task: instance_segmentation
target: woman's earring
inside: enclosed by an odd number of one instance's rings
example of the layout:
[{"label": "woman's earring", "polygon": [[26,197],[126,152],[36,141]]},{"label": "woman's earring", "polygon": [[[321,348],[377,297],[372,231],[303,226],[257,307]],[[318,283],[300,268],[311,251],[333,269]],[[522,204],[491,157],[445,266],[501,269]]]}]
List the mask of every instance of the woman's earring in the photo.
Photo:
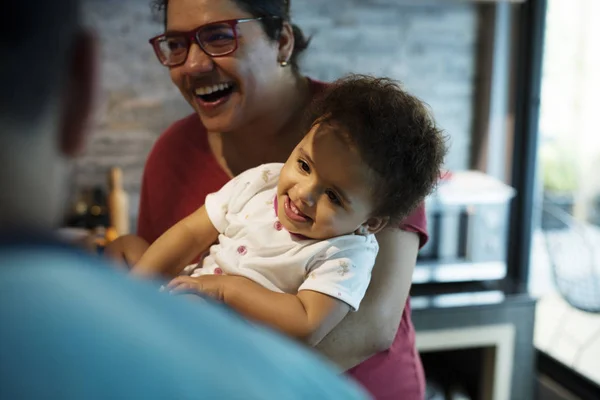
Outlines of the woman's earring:
[{"label": "woman's earring", "polygon": [[285,61],[280,61],[279,64],[281,67],[285,67],[289,65],[288,61],[284,60]]}]

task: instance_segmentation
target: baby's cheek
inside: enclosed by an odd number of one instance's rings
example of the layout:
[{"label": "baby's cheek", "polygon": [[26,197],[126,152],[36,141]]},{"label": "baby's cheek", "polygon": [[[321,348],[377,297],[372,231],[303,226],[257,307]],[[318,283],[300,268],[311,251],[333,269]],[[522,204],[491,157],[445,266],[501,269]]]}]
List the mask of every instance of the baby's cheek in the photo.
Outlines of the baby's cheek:
[{"label": "baby's cheek", "polygon": [[344,234],[348,234],[355,229],[356,226],[360,225],[363,221],[358,219],[354,216],[349,214],[342,210],[337,211],[330,211],[317,214],[316,225],[322,230],[332,236],[336,236]]},{"label": "baby's cheek", "polygon": [[283,166],[280,172],[279,179],[278,178],[279,185],[280,185],[286,181],[288,177],[289,171],[289,159]]},{"label": "baby's cheek", "polygon": [[320,229],[327,230],[333,228],[336,224],[336,217],[335,213],[331,212],[332,211],[326,209],[320,208],[317,212],[315,219],[315,225]]}]

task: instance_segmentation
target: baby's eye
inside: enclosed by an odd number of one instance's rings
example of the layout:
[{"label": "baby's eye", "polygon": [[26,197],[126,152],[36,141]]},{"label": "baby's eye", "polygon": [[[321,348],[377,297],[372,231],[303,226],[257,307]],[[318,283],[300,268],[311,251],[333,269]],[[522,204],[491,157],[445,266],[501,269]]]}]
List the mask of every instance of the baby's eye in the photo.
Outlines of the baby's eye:
[{"label": "baby's eye", "polygon": [[299,158],[298,163],[299,167],[305,172],[309,173],[310,171],[310,166],[304,161],[300,159]]},{"label": "baby's eye", "polygon": [[329,190],[325,192],[331,202],[337,205],[341,205],[341,202],[338,196],[333,191]]}]

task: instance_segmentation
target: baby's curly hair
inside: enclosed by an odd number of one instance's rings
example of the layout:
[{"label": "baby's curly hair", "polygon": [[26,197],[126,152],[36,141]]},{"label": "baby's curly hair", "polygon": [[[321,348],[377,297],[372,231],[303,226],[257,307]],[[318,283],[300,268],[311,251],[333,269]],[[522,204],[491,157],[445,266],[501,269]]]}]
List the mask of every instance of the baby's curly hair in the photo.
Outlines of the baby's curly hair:
[{"label": "baby's curly hair", "polygon": [[432,116],[424,103],[401,88],[400,84],[390,79],[354,74],[337,80],[312,104],[310,116],[311,123],[328,124],[335,127],[332,131],[341,133],[350,146],[355,147],[363,160],[374,173],[375,177],[372,188],[376,206],[372,216],[389,217],[397,223],[411,213],[436,186],[447,149],[445,135],[436,125]]}]

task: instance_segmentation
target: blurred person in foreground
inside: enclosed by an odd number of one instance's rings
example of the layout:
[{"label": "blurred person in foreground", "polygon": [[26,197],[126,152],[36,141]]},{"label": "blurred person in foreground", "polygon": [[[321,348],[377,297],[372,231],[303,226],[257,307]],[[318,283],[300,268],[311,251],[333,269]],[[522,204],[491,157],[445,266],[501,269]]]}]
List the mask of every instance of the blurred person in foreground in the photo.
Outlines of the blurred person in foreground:
[{"label": "blurred person in foreground", "polygon": [[210,303],[192,304],[180,298],[158,293],[156,282],[135,282],[103,262],[57,241],[50,233],[61,219],[69,162],[83,147],[86,122],[91,111],[96,63],[96,49],[92,36],[78,25],[78,4],[76,0],[32,3],[13,0],[4,6],[0,18],[0,48],[2,55],[0,66],[0,157],[4,162],[0,178],[0,398],[48,398],[63,399],[128,398],[361,399],[364,394],[327,365],[297,345],[263,328],[253,326],[222,306]]}]

